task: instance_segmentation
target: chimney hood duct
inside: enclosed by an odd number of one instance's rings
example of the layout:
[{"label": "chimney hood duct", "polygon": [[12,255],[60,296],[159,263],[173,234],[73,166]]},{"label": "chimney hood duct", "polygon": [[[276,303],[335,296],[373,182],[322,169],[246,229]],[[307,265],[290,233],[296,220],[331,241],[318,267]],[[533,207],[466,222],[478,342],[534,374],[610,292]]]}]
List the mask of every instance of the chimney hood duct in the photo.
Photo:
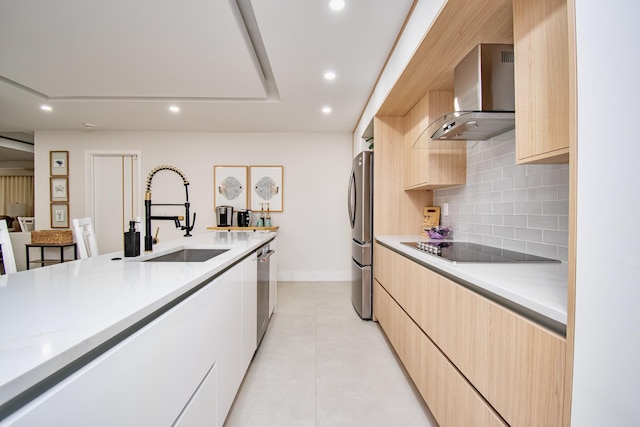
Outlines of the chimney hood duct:
[{"label": "chimney hood duct", "polygon": [[513,45],[497,44],[479,44],[454,68],[454,111],[441,117],[432,123],[420,136],[414,145],[414,148],[428,148],[431,140],[484,140],[515,128],[514,63],[514,54]]}]

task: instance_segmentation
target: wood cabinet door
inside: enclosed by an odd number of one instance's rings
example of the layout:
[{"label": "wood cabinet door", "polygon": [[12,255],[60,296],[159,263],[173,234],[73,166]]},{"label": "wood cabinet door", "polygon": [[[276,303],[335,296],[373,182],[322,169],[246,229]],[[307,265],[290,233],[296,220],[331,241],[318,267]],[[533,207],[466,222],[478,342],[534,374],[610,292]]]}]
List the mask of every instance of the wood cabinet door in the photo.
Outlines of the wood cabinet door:
[{"label": "wood cabinet door", "polygon": [[[431,189],[466,184],[466,162],[467,154],[465,141],[431,141],[429,135],[424,132],[432,122],[443,115],[454,110],[453,93],[448,91],[430,91],[407,113],[404,119],[404,189]],[[419,138],[421,142],[417,147],[414,145]]]},{"label": "wood cabinet door", "polygon": [[465,427],[472,426],[506,426],[506,424],[473,388],[424,333],[409,317],[376,280],[374,287],[374,297],[379,322],[426,403],[439,424],[443,426]]},{"label": "wood cabinet door", "polygon": [[473,385],[493,406],[507,422],[513,425],[560,425],[562,420],[564,368],[566,343],[564,338],[553,333],[513,312],[401,255],[379,245],[377,255],[384,267],[384,287],[397,302]]},{"label": "wood cabinet door", "polygon": [[568,163],[570,119],[569,70],[569,48],[567,7],[566,0],[513,0],[515,72],[516,151],[518,163]]}]

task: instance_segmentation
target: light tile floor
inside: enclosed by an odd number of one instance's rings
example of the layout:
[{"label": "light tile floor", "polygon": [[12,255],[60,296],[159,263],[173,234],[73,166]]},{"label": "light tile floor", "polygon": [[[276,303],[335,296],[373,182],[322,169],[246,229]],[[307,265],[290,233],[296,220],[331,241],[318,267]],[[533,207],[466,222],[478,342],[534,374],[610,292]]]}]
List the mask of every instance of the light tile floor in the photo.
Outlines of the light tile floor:
[{"label": "light tile floor", "polygon": [[262,343],[251,364],[226,423],[227,427],[344,427],[438,426],[391,349],[377,323],[359,319],[350,302],[351,289],[349,282],[280,282],[278,288],[278,305]]}]

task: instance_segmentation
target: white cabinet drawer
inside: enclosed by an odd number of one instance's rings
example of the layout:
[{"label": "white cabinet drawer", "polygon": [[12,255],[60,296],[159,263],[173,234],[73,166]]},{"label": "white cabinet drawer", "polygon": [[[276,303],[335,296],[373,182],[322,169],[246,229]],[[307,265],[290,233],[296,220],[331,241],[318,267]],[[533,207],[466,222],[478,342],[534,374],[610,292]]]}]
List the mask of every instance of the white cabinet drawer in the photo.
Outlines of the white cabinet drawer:
[{"label": "white cabinet drawer", "polygon": [[217,366],[214,364],[198,389],[176,422],[173,427],[216,427],[217,410],[216,402],[217,398]]},{"label": "white cabinet drawer", "polygon": [[218,278],[105,352],[4,420],[0,425],[25,426],[56,425],[68,427],[75,426],[156,426],[169,425],[174,422],[204,378],[216,359],[216,315],[214,307]]}]

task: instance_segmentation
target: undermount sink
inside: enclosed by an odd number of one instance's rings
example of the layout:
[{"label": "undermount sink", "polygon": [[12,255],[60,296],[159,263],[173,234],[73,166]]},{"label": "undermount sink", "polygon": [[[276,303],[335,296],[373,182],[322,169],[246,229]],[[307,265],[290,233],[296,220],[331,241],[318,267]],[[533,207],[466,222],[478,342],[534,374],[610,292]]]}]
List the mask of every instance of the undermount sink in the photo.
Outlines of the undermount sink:
[{"label": "undermount sink", "polygon": [[144,260],[144,262],[204,262],[228,251],[230,249],[182,249],[174,252]]}]

